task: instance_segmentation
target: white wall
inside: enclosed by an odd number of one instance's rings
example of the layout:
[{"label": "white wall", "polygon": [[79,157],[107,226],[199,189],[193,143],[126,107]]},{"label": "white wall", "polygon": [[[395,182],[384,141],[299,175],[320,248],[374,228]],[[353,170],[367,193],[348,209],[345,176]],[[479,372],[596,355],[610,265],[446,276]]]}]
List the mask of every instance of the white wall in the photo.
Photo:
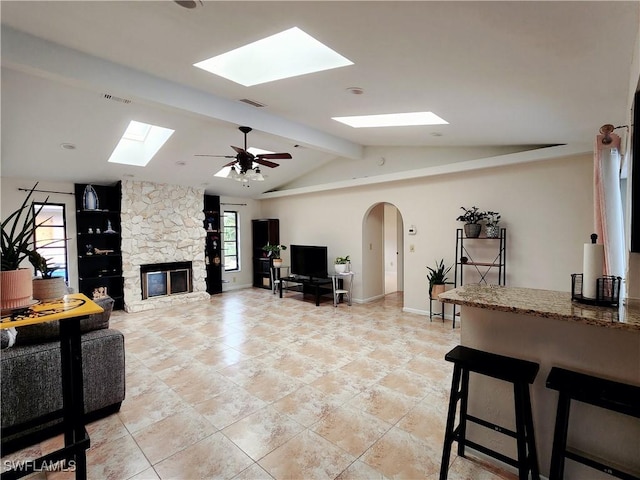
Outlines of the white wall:
[{"label": "white wall", "polygon": [[[455,245],[455,230],[462,225],[454,220],[459,215],[459,207],[476,205],[482,209],[500,212],[508,231],[507,254],[507,285],[570,291],[570,273],[580,272],[582,267],[582,245],[587,241],[593,227],[592,156],[585,155],[516,165],[367,186],[263,200],[262,213],[266,216],[280,219],[281,242],[328,245],[330,259],[336,255],[351,254],[353,270],[358,272],[354,282],[354,300],[361,301],[374,298],[383,293],[383,284],[376,290],[374,262],[368,262],[376,246],[366,252],[369,242],[363,244],[363,222],[370,208],[381,202],[391,203],[399,209],[405,225],[416,225],[417,235],[404,238],[404,295],[405,309],[427,314],[428,308],[428,290],[426,280],[426,265],[431,265],[435,259],[444,258],[447,264],[454,263]],[[415,252],[409,252],[410,244],[415,244]]]},{"label": "white wall", "polygon": [[237,211],[240,224],[239,231],[240,236],[239,240],[240,246],[240,270],[227,272],[223,271],[222,277],[223,281],[223,291],[227,291],[242,288],[251,287],[253,282],[252,269],[252,220],[262,218],[260,202],[244,198],[221,196],[220,199],[222,211]]},{"label": "white wall", "polygon": [[397,280],[398,274],[398,256],[396,252],[398,252],[398,219],[399,217],[397,208],[389,204],[384,204],[384,258],[385,284],[384,293],[386,294],[398,291],[398,284]]}]

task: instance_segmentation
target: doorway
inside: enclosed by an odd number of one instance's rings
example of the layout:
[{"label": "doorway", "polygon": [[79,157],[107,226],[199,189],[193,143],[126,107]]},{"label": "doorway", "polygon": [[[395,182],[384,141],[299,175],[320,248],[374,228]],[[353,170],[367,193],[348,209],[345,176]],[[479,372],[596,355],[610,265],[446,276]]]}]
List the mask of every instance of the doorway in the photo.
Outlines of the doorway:
[{"label": "doorway", "polygon": [[365,215],[363,223],[363,298],[369,300],[380,298],[388,294],[403,291],[404,265],[404,256],[403,221],[401,213],[395,205],[385,202],[381,202],[372,206]]}]

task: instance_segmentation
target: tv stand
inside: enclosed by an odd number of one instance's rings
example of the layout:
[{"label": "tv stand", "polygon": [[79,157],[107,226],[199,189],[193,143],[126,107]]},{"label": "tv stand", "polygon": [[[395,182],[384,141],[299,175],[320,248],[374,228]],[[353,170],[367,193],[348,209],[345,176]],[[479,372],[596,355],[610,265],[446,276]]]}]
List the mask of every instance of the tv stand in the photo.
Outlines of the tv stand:
[{"label": "tv stand", "polygon": [[307,277],[296,275],[291,275],[289,276],[281,277],[279,285],[279,295],[281,299],[283,296],[283,285],[285,281],[288,284],[297,284],[292,287],[287,286],[287,290],[297,291],[302,293],[303,295],[309,293],[315,295],[316,306],[319,306],[321,295],[333,294],[332,282],[332,278],[325,278]]}]

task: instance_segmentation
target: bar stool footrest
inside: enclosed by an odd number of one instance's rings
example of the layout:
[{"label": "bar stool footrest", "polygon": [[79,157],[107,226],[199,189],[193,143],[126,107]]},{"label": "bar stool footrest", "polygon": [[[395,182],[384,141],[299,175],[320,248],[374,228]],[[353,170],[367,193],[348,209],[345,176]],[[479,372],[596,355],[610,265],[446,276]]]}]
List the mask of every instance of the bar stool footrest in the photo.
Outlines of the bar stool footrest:
[{"label": "bar stool footrest", "polygon": [[513,438],[517,438],[517,434],[516,432],[496,424],[487,421],[471,415],[466,415],[467,420],[499,433],[504,434]]},{"label": "bar stool footrest", "polygon": [[577,462],[583,464],[612,476],[626,480],[640,480],[640,472],[633,473],[625,470],[623,466],[614,464],[603,459],[571,447],[567,447],[565,453],[565,457]]}]

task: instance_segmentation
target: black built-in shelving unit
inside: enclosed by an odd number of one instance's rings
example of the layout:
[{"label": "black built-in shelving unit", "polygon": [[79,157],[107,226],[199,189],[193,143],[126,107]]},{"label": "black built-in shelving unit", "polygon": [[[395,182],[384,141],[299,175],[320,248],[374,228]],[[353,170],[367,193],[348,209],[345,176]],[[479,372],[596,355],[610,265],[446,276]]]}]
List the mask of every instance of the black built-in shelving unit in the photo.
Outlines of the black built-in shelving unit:
[{"label": "black built-in shelving unit", "polygon": [[[124,303],[121,245],[121,183],[112,186],[92,185],[98,199],[97,209],[87,210],[84,204],[84,195],[87,184],[75,184],[75,193],[78,263],[79,291],[90,298],[94,298],[94,292],[99,289],[104,288],[107,294],[114,299],[114,309],[124,309]],[[99,253],[106,250],[110,253]]]}]

